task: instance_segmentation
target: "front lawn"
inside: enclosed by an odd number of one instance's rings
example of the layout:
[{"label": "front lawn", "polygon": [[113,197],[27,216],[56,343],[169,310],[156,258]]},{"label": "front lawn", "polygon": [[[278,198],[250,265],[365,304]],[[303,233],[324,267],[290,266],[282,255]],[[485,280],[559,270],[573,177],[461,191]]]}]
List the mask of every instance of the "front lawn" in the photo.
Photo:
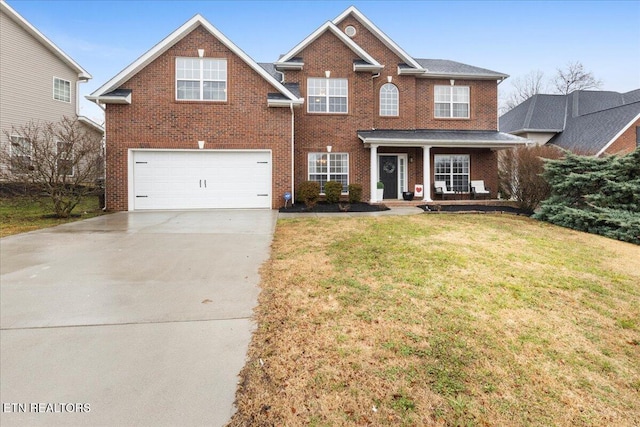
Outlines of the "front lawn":
[{"label": "front lawn", "polygon": [[527,218],[504,215],[423,215],[406,217],[285,219],[278,222],[271,258],[262,269],[262,292],[256,314],[257,325],[237,395],[238,412],[231,421],[232,426],[450,425],[541,426],[640,426],[640,247],[634,245],[557,227]]},{"label": "front lawn", "polygon": [[70,222],[89,218],[103,214],[99,207],[99,202],[96,196],[88,197],[84,198],[81,202],[74,210],[71,217],[65,219],[55,218],[52,216],[53,210],[50,205],[50,200],[45,198],[35,199],[24,196],[0,197],[0,237],[21,233],[58,225]]}]

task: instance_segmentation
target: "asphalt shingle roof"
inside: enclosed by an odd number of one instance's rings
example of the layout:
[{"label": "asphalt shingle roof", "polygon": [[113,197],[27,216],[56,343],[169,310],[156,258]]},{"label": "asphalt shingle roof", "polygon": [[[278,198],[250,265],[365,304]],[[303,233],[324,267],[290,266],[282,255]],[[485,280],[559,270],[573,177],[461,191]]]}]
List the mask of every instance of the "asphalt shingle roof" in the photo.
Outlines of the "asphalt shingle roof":
[{"label": "asphalt shingle roof", "polygon": [[376,129],[374,130],[360,130],[357,132],[359,137],[363,139],[368,138],[413,141],[431,141],[436,142],[457,141],[480,142],[511,143],[516,142],[525,142],[523,138],[497,131],[461,130],[436,130],[428,129],[406,130],[392,130]]},{"label": "asphalt shingle roof", "polygon": [[626,93],[603,91],[575,91],[567,95],[551,95],[539,94],[533,96],[500,117],[499,128],[502,132],[514,133],[554,131],[558,133],[547,142],[571,151],[586,155],[596,155],[622,130],[635,118],[640,115],[640,89]]},{"label": "asphalt shingle roof", "polygon": [[439,74],[458,75],[494,76],[497,78],[505,78],[509,76],[503,73],[502,73],[449,60],[437,59],[426,59],[414,58],[422,67],[427,69],[428,73]]}]

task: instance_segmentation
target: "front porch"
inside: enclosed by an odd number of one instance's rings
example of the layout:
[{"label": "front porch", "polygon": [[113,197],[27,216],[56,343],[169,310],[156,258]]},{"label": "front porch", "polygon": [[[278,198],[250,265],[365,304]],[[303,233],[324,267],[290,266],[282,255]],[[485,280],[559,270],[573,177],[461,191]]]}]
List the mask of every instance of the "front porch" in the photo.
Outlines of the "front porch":
[{"label": "front porch", "polygon": [[[472,131],[458,130],[452,131],[430,130],[370,130],[358,132],[358,137],[370,151],[369,185],[370,189],[370,203],[397,203],[401,206],[412,206],[402,199],[402,191],[413,191],[417,188],[422,188],[422,194],[416,194],[412,203],[424,204],[433,202],[441,204],[449,202],[475,204],[482,204],[497,201],[497,150],[511,148],[525,144],[528,140],[495,131]],[[470,185],[472,180],[482,180],[491,191],[487,195],[487,199],[474,200]],[[436,194],[434,185],[437,181],[445,182],[447,187],[451,192],[446,195],[446,200],[436,200],[442,196]],[[378,182],[384,183],[384,191],[378,191]]]}]

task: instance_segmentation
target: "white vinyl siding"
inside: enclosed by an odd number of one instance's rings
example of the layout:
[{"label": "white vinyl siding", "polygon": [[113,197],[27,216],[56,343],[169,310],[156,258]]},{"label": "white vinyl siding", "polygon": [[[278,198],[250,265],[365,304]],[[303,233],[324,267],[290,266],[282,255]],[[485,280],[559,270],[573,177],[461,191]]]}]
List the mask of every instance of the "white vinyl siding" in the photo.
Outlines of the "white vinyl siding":
[{"label": "white vinyl siding", "polygon": [[398,116],[399,97],[399,93],[397,88],[394,84],[390,83],[386,83],[381,87],[380,92],[380,116]]},{"label": "white vinyl siding", "polygon": [[223,59],[195,58],[176,58],[176,100],[227,101],[227,61]]},{"label": "white vinyl siding", "polygon": [[315,113],[348,113],[348,83],[347,79],[308,78],[307,83],[307,104],[308,112]]},{"label": "white vinyl siding", "polygon": [[346,194],[348,190],[349,180],[349,158],[348,153],[308,153],[308,177],[309,181],[314,181],[319,183],[321,187],[321,193],[324,193],[324,187],[327,181],[336,181],[341,183],[343,187],[342,192]]},{"label": "white vinyl siding", "polygon": [[469,118],[470,91],[468,86],[435,86],[435,92],[434,96],[435,102],[435,118]]},{"label": "white vinyl siding", "polygon": [[[0,55],[3,59],[0,75],[0,104],[2,108],[0,115],[0,135],[4,136],[4,132],[11,132],[11,126],[22,126],[33,120],[40,121],[57,122],[64,116],[75,117],[77,99],[75,92],[78,79],[78,73],[30,34],[18,25],[4,13],[0,13],[0,26],[2,33],[0,40]],[[69,102],[62,102],[54,99],[53,93],[54,77],[70,82],[70,97]],[[3,148],[7,156],[9,148],[3,143]],[[6,64],[3,58],[11,58]]]},{"label": "white vinyl siding", "polygon": [[434,155],[435,173],[435,177],[434,181],[445,181],[449,189],[461,192],[469,192],[469,187],[470,155]]},{"label": "white vinyl siding", "polygon": [[71,102],[71,85],[70,81],[65,80],[55,77],[54,76],[53,83],[53,98],[56,100],[66,102],[68,103]]}]

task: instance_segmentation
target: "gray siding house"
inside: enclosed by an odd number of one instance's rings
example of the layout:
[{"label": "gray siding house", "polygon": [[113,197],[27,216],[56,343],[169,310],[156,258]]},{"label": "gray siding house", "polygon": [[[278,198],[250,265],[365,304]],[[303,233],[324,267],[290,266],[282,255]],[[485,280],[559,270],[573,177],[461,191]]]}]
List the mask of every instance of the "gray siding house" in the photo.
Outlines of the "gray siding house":
[{"label": "gray siding house", "polygon": [[80,121],[94,131],[103,134],[103,128],[92,120],[78,115],[78,85],[91,79],[91,75],[38,30],[7,4],[4,0],[0,1],[0,150],[10,150],[10,141],[5,132],[11,132],[12,126],[19,127],[31,121],[44,121],[57,122],[64,116],[73,117],[78,116]]}]

